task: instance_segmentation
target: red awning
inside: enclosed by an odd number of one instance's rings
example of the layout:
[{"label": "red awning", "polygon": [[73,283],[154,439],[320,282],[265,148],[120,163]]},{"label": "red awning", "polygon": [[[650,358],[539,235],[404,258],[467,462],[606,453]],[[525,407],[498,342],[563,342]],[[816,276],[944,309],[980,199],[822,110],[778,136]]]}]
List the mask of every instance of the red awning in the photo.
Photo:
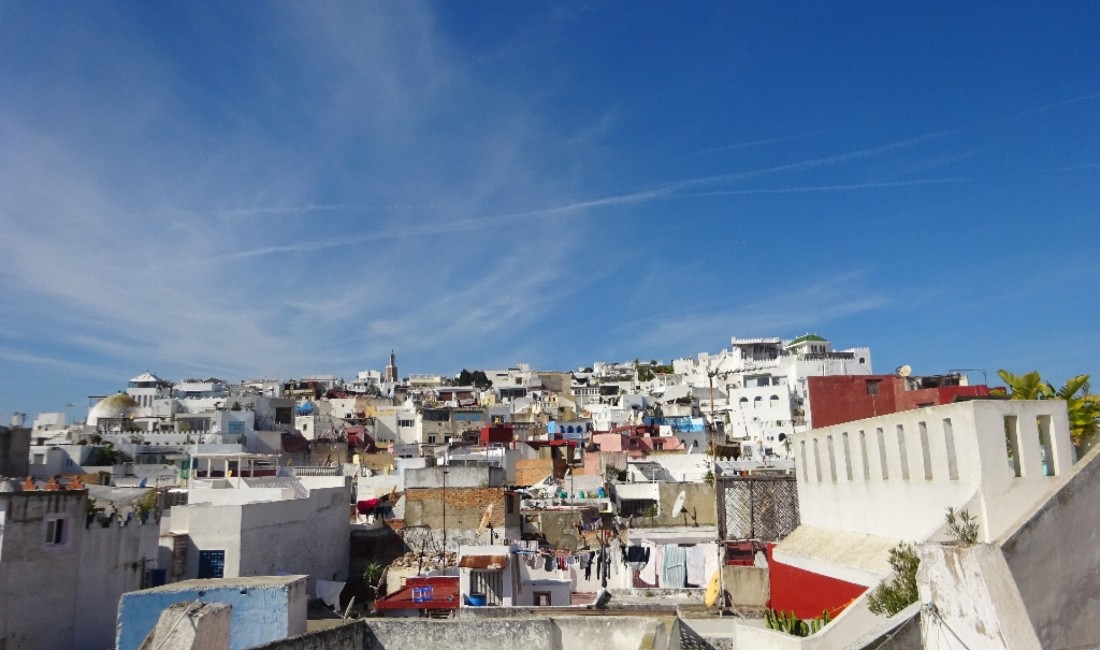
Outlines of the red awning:
[{"label": "red awning", "polygon": [[409,577],[406,582],[406,586],[391,595],[376,600],[375,605],[376,610],[422,609],[458,609],[460,603],[459,594],[459,578],[455,576],[433,576],[429,577]]},{"label": "red awning", "polygon": [[508,560],[508,555],[465,555],[459,561],[458,566],[461,568],[466,568],[488,570],[502,570],[507,566]]}]

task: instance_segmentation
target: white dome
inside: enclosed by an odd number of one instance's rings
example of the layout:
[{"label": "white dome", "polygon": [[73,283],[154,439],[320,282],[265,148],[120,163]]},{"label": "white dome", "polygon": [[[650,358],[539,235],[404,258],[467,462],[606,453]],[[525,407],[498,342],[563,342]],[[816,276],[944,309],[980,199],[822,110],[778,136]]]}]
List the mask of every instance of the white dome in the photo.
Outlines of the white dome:
[{"label": "white dome", "polygon": [[92,426],[97,425],[100,419],[108,419],[133,418],[136,412],[137,405],[132,397],[124,393],[116,393],[105,398],[96,404],[89,412],[87,423]]}]

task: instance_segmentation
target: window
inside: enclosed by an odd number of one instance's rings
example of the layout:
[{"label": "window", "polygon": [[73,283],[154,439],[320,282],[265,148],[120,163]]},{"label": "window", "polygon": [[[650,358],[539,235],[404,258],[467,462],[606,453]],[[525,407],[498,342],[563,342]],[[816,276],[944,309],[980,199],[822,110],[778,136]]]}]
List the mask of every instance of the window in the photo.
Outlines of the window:
[{"label": "window", "polygon": [[868,380],[866,383],[866,393],[869,395],[880,395],[880,388],[881,380]]},{"label": "window", "polygon": [[398,426],[404,428],[410,428],[414,426],[414,421],[406,419],[398,419]]},{"label": "window", "polygon": [[435,444],[437,441],[437,437],[434,435],[429,435],[428,434],[427,439],[428,444]]},{"label": "window", "polygon": [[548,607],[552,605],[551,598],[551,592],[545,591],[536,591],[534,594],[534,605],[537,607]]},{"label": "window", "polygon": [[486,605],[500,605],[502,601],[503,587],[503,571],[499,570],[472,570],[470,573],[470,586],[471,594],[482,594],[486,596]]},{"label": "window", "polygon": [[199,562],[198,579],[220,578],[224,577],[224,558],[225,552],[222,550],[199,551]]},{"label": "window", "polygon": [[656,500],[652,499],[622,499],[620,502],[619,511],[620,515],[626,517],[630,516],[645,517],[657,516],[658,512],[658,505]]},{"label": "window", "polygon": [[66,519],[63,517],[54,517],[46,520],[46,526],[44,543],[48,546],[55,546],[64,544],[67,538],[67,532]]},{"label": "window", "polygon": [[32,464],[39,465],[45,465],[45,453],[34,453],[33,455]]}]

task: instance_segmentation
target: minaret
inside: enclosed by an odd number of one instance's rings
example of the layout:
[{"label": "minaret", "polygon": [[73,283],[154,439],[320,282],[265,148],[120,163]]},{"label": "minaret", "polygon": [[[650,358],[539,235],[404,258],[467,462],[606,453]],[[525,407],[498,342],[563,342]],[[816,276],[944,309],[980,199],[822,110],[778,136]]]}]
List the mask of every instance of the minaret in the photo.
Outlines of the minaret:
[{"label": "minaret", "polygon": [[396,358],[393,348],[391,352],[388,365],[386,366],[384,379],[388,382],[397,383],[398,379],[398,369],[396,365]]}]

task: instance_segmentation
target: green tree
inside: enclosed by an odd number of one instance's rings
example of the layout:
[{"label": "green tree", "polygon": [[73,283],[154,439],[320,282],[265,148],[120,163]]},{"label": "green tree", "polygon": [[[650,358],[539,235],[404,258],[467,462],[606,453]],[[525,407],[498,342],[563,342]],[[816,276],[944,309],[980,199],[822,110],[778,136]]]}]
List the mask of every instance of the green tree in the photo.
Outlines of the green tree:
[{"label": "green tree", "polygon": [[459,374],[456,379],[458,386],[473,386],[481,390],[486,390],[492,387],[492,382],[482,370],[469,371],[464,368]]},{"label": "green tree", "polygon": [[1066,401],[1071,436],[1074,444],[1080,446],[1096,434],[1098,430],[1097,420],[1100,416],[1100,397],[1090,394],[1089,375],[1083,374],[1070,378],[1061,388],[1055,389],[1051,383],[1042,380],[1037,370],[1018,376],[1003,369],[997,371],[998,376],[1005,382],[1009,390],[1009,398],[1027,400],[1060,399]]}]

